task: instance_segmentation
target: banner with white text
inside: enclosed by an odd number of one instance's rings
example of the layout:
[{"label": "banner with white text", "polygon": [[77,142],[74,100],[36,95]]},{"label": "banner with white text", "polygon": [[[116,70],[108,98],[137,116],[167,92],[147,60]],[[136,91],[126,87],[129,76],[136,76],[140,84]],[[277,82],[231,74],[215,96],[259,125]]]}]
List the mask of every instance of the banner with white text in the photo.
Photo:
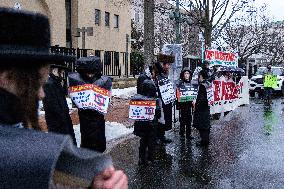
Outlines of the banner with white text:
[{"label": "banner with white text", "polygon": [[206,92],[212,94],[210,95],[211,99],[209,103],[210,107],[210,112],[211,114],[220,113],[233,110],[242,105],[249,104],[249,96],[248,81],[248,77],[244,75],[238,83],[236,83],[232,81],[226,81],[224,77],[222,77],[218,80],[214,80],[212,84],[212,89],[214,90],[208,91]]}]

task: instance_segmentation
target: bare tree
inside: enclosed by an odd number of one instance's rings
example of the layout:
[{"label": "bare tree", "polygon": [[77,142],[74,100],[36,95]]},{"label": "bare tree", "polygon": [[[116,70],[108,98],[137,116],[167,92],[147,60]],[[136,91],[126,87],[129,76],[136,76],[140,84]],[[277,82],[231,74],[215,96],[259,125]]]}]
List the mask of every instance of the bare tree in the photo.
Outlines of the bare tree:
[{"label": "bare tree", "polygon": [[272,22],[267,13],[266,6],[264,5],[256,9],[254,13],[248,12],[250,13],[245,12],[237,17],[228,22],[224,28],[217,42],[220,46],[227,47],[228,50],[233,51],[237,51],[239,56],[239,63],[245,63],[248,58],[255,54],[261,54],[272,62],[275,63],[283,61],[284,49],[282,33],[284,32],[283,24],[278,25]]},{"label": "bare tree", "polygon": [[[213,41],[215,41],[229,22],[237,12],[241,10],[250,8],[249,3],[255,0],[181,0],[180,4],[188,13],[192,17],[195,24],[199,27],[201,32],[202,32],[205,39],[205,44],[210,47]],[[169,0],[174,1],[176,0]]]},{"label": "bare tree", "polygon": [[269,24],[268,36],[268,40],[267,41],[264,45],[264,47],[261,52],[266,58],[270,60],[270,63],[275,64],[283,64],[284,62],[284,39],[283,35],[284,31],[284,27],[283,22],[271,22],[273,23]]},{"label": "bare tree", "polygon": [[[171,43],[176,43],[175,26],[175,20],[172,15],[175,10],[175,6],[169,3],[168,0],[156,0],[155,2],[154,17],[155,21],[154,30],[154,40],[153,44],[155,45],[155,53],[161,52],[164,44]],[[189,16],[185,10],[181,10],[182,18],[180,21],[181,31],[181,43],[183,47],[183,53],[186,57],[186,55],[196,55],[196,56],[200,54],[199,48],[201,45],[198,40],[198,35],[199,29],[192,23],[192,19]],[[144,10],[143,7],[143,0],[133,0],[133,8],[135,13],[139,18],[137,22],[134,18],[133,29],[138,30],[144,30],[144,22],[141,22],[140,17],[138,16],[140,12]],[[142,17],[144,15],[139,15]]]},{"label": "bare tree", "polygon": [[260,53],[268,39],[268,27],[269,21],[265,14],[263,14],[264,9],[263,8],[258,11],[254,13],[245,13],[228,22],[221,33],[221,37],[220,41],[223,41],[224,44],[221,46],[227,46],[231,51],[233,50],[238,51],[239,59],[239,63],[245,63],[246,59],[252,55]]}]

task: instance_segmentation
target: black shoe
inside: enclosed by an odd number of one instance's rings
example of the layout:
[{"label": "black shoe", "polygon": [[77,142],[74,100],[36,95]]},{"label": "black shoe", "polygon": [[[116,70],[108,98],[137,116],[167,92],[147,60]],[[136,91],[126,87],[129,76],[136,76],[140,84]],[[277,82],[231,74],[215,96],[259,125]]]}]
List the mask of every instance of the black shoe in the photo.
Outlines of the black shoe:
[{"label": "black shoe", "polygon": [[161,143],[162,142],[166,144],[173,142],[172,141],[172,140],[164,137],[164,138],[161,139]]},{"label": "black shoe", "polygon": [[196,143],[196,146],[205,147],[207,147],[209,144],[209,142],[200,141]]}]

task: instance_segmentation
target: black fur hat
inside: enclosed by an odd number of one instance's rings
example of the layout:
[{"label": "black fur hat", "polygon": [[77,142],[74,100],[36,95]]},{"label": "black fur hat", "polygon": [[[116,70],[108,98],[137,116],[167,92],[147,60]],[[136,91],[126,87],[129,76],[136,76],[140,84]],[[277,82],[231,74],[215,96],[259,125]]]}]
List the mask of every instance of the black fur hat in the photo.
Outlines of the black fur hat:
[{"label": "black fur hat", "polygon": [[49,22],[47,17],[41,14],[23,11],[16,10],[7,8],[0,8],[0,56],[1,62],[12,61],[20,64],[24,62],[29,63],[25,60],[36,61],[39,63],[52,63],[58,61],[70,61],[75,60],[75,57],[50,53],[50,27]]},{"label": "black fur hat", "polygon": [[149,79],[147,79],[143,82],[142,87],[142,95],[149,97],[155,97],[156,93],[156,89],[155,85],[153,81]]},{"label": "black fur hat", "polygon": [[79,58],[76,62],[76,69],[79,73],[86,72],[97,73],[101,73],[102,71],[102,65],[99,57],[94,56],[90,56],[88,57],[83,57]]},{"label": "black fur hat", "polygon": [[175,61],[175,56],[163,54],[158,54],[158,55],[157,59],[159,63],[165,63],[163,64],[170,63],[174,63]]}]

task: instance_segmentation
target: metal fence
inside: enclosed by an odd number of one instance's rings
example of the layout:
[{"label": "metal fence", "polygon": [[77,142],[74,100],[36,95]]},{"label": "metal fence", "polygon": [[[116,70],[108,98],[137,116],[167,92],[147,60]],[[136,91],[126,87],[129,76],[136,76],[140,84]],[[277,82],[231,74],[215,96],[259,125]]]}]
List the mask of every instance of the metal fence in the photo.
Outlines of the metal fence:
[{"label": "metal fence", "polygon": [[[104,75],[115,76],[122,76],[121,69],[122,66],[124,66],[124,70],[126,70],[125,76],[128,77],[129,73],[128,72],[128,67],[127,54],[124,52],[107,51],[99,50],[95,50],[95,56],[100,57],[101,61],[103,65],[103,73]],[[81,57],[86,57],[88,56],[90,51],[94,51],[91,49],[81,49],[77,48],[77,49],[73,48],[69,48],[56,46],[51,46],[50,49],[51,53],[58,54],[68,55],[71,56],[75,56],[77,59]],[[65,62],[66,66],[72,70],[73,71],[75,71],[75,61],[73,62]],[[122,58],[119,57],[122,56]],[[119,61],[122,60],[122,62]]]}]

